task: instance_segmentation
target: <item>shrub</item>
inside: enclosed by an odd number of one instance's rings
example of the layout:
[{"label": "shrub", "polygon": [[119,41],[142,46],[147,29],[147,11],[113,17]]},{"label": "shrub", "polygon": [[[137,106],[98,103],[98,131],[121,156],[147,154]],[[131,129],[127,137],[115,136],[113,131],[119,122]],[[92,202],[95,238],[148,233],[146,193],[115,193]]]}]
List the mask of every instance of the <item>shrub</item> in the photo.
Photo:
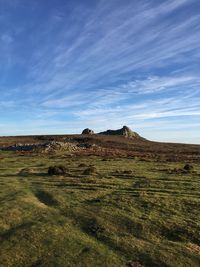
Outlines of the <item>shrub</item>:
[{"label": "shrub", "polygon": [[189,164],[185,164],[184,168],[183,169],[187,171],[191,171],[193,168],[193,166]]},{"label": "shrub", "polygon": [[21,171],[19,173],[19,175],[23,176],[27,176],[34,173],[34,170],[30,168],[25,168],[21,169]]},{"label": "shrub", "polygon": [[101,237],[103,234],[105,230],[105,228],[98,223],[96,219],[97,218],[92,218],[85,222],[85,225],[83,227],[84,231],[85,231],[89,234],[96,237],[97,238]]},{"label": "shrub", "polygon": [[130,170],[126,170],[122,172],[125,174],[132,174],[132,171]]},{"label": "shrub", "polygon": [[51,175],[61,175],[66,174],[66,168],[64,166],[60,165],[58,166],[50,166],[48,170],[48,174]]},{"label": "shrub", "polygon": [[91,175],[97,173],[97,171],[96,167],[92,166],[89,167],[83,171],[83,175]]},{"label": "shrub", "polygon": [[84,163],[81,163],[81,165],[80,163],[78,167],[83,168],[81,167],[86,167],[88,166]]}]

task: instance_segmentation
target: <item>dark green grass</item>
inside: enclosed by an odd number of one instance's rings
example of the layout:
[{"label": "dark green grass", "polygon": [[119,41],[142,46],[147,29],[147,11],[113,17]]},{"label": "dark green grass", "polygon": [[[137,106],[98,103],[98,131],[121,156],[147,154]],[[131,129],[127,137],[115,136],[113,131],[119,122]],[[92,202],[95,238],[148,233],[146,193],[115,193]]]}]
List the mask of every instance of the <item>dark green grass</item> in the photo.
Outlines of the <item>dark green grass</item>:
[{"label": "dark green grass", "polygon": [[[200,257],[200,214],[199,210],[200,196],[200,167],[194,164],[194,171],[182,174],[166,171],[184,167],[184,163],[169,163],[147,162],[129,158],[125,159],[118,158],[107,160],[97,157],[70,156],[62,154],[54,155],[22,156],[11,153],[1,153],[0,168],[0,267],[51,266],[152,266],[195,267],[199,265]],[[47,176],[48,167],[61,164],[67,168],[67,175]],[[94,166],[98,171],[91,173],[84,172],[90,165]]]}]

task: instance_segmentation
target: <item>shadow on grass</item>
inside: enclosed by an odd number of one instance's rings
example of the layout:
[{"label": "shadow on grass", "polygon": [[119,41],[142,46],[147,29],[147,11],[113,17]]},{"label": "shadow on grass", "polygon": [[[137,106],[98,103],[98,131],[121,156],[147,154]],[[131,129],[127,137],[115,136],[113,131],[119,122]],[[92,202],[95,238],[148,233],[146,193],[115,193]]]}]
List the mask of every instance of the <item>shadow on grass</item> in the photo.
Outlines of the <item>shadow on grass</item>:
[{"label": "shadow on grass", "polygon": [[[169,266],[167,265],[162,261],[157,258],[152,258],[151,254],[146,253],[141,251],[133,251],[133,249],[125,246],[124,245],[117,242],[111,238],[108,234],[107,230],[100,224],[96,218],[84,218],[80,217],[81,225],[81,229],[87,234],[101,242],[110,249],[122,255],[127,261],[128,262],[137,260],[138,264],[141,264],[145,266],[154,267],[165,267]],[[136,225],[135,228],[138,228],[138,225]],[[139,230],[137,229],[136,233]],[[129,265],[127,266],[131,266],[133,265]]]},{"label": "shadow on grass", "polygon": [[40,190],[41,191],[37,191],[35,194],[35,195],[38,199],[41,202],[48,206],[54,206],[58,204],[58,203],[52,195],[48,192]]},{"label": "shadow on grass", "polygon": [[7,240],[8,239],[13,235],[19,230],[27,229],[28,228],[32,226],[33,225],[35,224],[32,222],[27,222],[12,228],[8,230],[0,235],[0,238],[3,242],[3,240]]}]

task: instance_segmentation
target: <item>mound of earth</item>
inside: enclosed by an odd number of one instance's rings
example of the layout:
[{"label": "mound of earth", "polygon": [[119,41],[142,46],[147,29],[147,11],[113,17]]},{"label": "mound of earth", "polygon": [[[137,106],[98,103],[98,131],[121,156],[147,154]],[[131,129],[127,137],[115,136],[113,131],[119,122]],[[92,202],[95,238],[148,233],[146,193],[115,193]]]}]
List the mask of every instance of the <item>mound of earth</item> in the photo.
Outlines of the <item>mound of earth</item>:
[{"label": "mound of earth", "polygon": [[83,130],[82,133],[83,134],[87,135],[91,135],[94,134],[94,131],[88,128],[87,128]]},{"label": "mound of earth", "polygon": [[104,135],[116,135],[132,138],[138,138],[140,137],[139,134],[138,134],[130,129],[129,127],[125,126],[124,125],[121,129],[115,130],[108,130],[104,132],[100,132],[99,134]]}]

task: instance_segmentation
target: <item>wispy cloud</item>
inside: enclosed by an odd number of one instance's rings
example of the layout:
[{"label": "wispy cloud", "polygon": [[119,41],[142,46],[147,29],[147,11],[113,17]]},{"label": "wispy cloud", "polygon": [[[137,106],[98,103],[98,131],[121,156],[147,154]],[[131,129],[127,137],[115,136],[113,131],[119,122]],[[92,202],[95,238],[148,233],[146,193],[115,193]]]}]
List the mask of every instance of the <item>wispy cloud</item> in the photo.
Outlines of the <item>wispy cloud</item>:
[{"label": "wispy cloud", "polygon": [[[65,40],[59,40],[61,49],[56,45],[53,49],[51,55],[45,45],[44,51],[39,47],[42,54],[39,58],[39,63],[34,64],[32,74],[41,81],[43,79],[46,86],[50,90],[54,89],[51,85],[56,83],[59,90],[66,90],[66,88],[75,88],[80,85],[85,87],[87,84],[90,88],[96,84],[100,84],[106,80],[110,83],[118,78],[123,78],[126,73],[129,79],[131,77],[127,73],[146,70],[158,68],[183,61],[190,62],[192,58],[183,54],[190,52],[192,53],[200,47],[198,40],[200,36],[198,28],[200,17],[198,14],[187,19],[174,22],[163,19],[161,10],[168,12],[171,10],[172,6],[177,8],[187,2],[178,0],[178,4],[173,1],[166,1],[165,8],[161,5],[157,7],[153,7],[149,4],[136,7],[137,13],[125,7],[122,10],[114,9],[111,13],[101,14],[101,23],[98,22],[98,14],[95,14],[84,22],[81,32],[73,42],[69,39],[74,31],[76,31],[76,26],[65,34],[59,37]],[[91,23],[94,19],[95,16],[97,23]],[[65,45],[68,41],[70,45]]]},{"label": "wispy cloud", "polygon": [[11,35],[7,34],[2,34],[0,38],[2,42],[4,42],[6,44],[11,44],[13,41],[13,39]]},{"label": "wispy cloud", "polygon": [[[42,106],[46,107],[57,108],[75,107],[81,105],[86,106],[85,111],[88,108],[92,110],[95,108],[101,107],[106,108],[104,107],[110,108],[114,106],[114,111],[117,104],[123,105],[128,103],[136,97],[141,97],[141,96],[150,94],[151,98],[155,93],[162,93],[161,98],[167,93],[176,94],[179,99],[183,100],[190,97],[193,102],[193,97],[199,92],[200,78],[195,76],[186,75],[184,76],[176,76],[162,77],[154,76],[141,79],[134,80],[127,83],[123,83],[117,86],[113,87],[112,86],[105,89],[99,88],[101,89],[91,90],[88,92],[83,91],[75,94],[74,92],[68,93],[68,96],[63,96],[56,98],[54,94],[48,96],[47,100],[42,103]],[[142,97],[139,101],[145,101]],[[181,94],[185,91],[184,95]]]}]

